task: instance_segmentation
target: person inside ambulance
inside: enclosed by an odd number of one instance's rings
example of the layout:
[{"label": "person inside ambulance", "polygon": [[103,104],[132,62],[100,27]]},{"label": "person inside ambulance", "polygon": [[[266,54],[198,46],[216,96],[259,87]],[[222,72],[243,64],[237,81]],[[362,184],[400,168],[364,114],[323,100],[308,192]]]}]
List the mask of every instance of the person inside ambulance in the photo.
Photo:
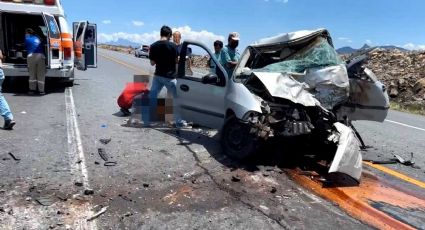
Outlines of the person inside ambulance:
[{"label": "person inside ambulance", "polygon": [[27,60],[29,75],[29,94],[32,95],[37,92],[41,95],[45,95],[45,83],[46,65],[45,60],[46,58],[44,52],[44,45],[43,41],[40,37],[36,35],[33,29],[27,28],[25,31],[25,46],[28,53]]}]

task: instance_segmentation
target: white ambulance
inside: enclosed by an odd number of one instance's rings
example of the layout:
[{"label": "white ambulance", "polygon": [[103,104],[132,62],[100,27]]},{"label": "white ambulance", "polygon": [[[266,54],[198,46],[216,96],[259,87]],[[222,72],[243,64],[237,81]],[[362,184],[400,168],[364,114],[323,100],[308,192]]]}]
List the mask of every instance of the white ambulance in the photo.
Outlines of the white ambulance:
[{"label": "white ambulance", "polygon": [[96,25],[85,21],[74,23],[72,34],[68,25],[60,0],[0,0],[0,47],[6,58],[3,62],[3,69],[7,77],[15,77],[28,76],[27,61],[27,52],[24,45],[26,28],[31,28],[44,40],[47,70],[46,77],[62,78],[66,82],[72,85],[74,80],[74,66],[81,70],[97,67],[97,44]]}]

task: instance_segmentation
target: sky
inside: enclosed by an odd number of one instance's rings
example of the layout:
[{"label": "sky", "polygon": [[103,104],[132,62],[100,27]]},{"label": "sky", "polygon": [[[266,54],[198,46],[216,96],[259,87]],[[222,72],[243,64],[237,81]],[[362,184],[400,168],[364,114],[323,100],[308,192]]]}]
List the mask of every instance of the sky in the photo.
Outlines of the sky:
[{"label": "sky", "polygon": [[80,20],[86,20],[98,24],[98,37],[99,43],[111,42],[120,39],[124,39],[141,44],[150,44],[159,38],[159,31],[162,25],[167,25],[176,30],[181,31],[183,39],[194,39],[203,42],[208,45],[217,39],[225,41],[229,33],[235,31],[240,33],[241,39],[239,49],[243,48],[259,39],[285,33],[301,30],[311,30],[319,28],[327,28],[331,34],[336,48],[347,46],[359,48],[365,44],[373,46],[382,45],[395,45],[409,49],[425,49],[425,0],[237,0],[101,0],[62,0],[69,23]]}]

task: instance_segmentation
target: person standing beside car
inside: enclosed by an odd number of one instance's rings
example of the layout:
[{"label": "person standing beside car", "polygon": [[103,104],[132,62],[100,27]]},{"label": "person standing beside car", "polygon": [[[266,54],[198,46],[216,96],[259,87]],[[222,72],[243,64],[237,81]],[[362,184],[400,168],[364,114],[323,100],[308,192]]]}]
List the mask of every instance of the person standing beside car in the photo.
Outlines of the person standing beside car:
[{"label": "person standing beside car", "polygon": [[220,61],[221,64],[225,69],[228,74],[230,77],[239,61],[240,57],[240,55],[236,49],[238,47],[239,43],[240,37],[239,33],[235,32],[233,32],[229,34],[228,39],[228,45],[222,49]]},{"label": "person standing beside car", "polygon": [[[150,48],[149,58],[152,66],[155,66],[155,71],[153,79],[148,98],[149,98],[149,112],[146,111],[146,106],[143,106],[142,111],[143,120],[145,126],[149,126],[151,121],[150,116],[152,111],[156,111],[157,102],[157,98],[159,93],[163,88],[165,86],[168,92],[172,94],[175,102],[177,95],[177,82],[176,78],[177,48],[175,44],[170,41],[172,34],[171,28],[167,26],[162,26],[160,34],[160,40],[152,44]],[[174,117],[177,126],[186,126],[184,121],[180,120],[180,114],[175,106]]]},{"label": "person standing beside car", "polygon": [[2,61],[4,58],[4,57],[1,50],[0,51],[0,114],[4,119],[4,124],[3,129],[6,130],[12,130],[14,126],[16,123],[14,120],[14,119],[13,115],[5,98],[2,93],[2,85],[5,78],[4,73],[2,67]]},{"label": "person standing beside car", "polygon": [[[186,63],[185,68],[186,66],[185,75],[190,76],[194,75],[193,74],[193,72],[191,68],[192,63],[191,62],[192,49],[189,46],[186,51]],[[179,31],[175,31],[173,34],[173,41],[176,45],[177,49],[178,60],[180,59],[180,55],[182,47],[181,38],[181,34]]]},{"label": "person standing beside car", "polygon": [[[223,42],[219,40],[216,40],[213,45],[214,47],[214,55],[219,62],[220,60],[221,54],[223,47]],[[216,64],[211,57],[208,62],[210,69],[210,70],[212,73],[216,73]]]},{"label": "person standing beside car", "polygon": [[29,94],[34,94],[37,90],[40,95],[45,95],[45,83],[46,65],[45,60],[46,58],[44,54],[44,45],[42,41],[35,33],[33,29],[27,27],[25,37],[25,46],[28,54],[27,59],[28,68],[29,72],[29,87],[30,91]]}]

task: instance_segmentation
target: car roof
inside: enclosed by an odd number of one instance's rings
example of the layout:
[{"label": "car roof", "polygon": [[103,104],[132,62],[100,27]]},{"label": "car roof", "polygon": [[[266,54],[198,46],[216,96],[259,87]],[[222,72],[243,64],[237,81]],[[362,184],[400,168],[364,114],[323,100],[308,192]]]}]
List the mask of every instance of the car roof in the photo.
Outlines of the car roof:
[{"label": "car roof", "polygon": [[285,43],[307,39],[314,37],[317,37],[322,35],[326,36],[330,41],[330,35],[329,33],[326,29],[322,28],[318,28],[320,29],[312,30],[303,30],[294,32],[286,33],[281,34],[273,37],[264,38],[257,41],[250,45],[252,47],[259,47],[272,45],[274,44]]}]

